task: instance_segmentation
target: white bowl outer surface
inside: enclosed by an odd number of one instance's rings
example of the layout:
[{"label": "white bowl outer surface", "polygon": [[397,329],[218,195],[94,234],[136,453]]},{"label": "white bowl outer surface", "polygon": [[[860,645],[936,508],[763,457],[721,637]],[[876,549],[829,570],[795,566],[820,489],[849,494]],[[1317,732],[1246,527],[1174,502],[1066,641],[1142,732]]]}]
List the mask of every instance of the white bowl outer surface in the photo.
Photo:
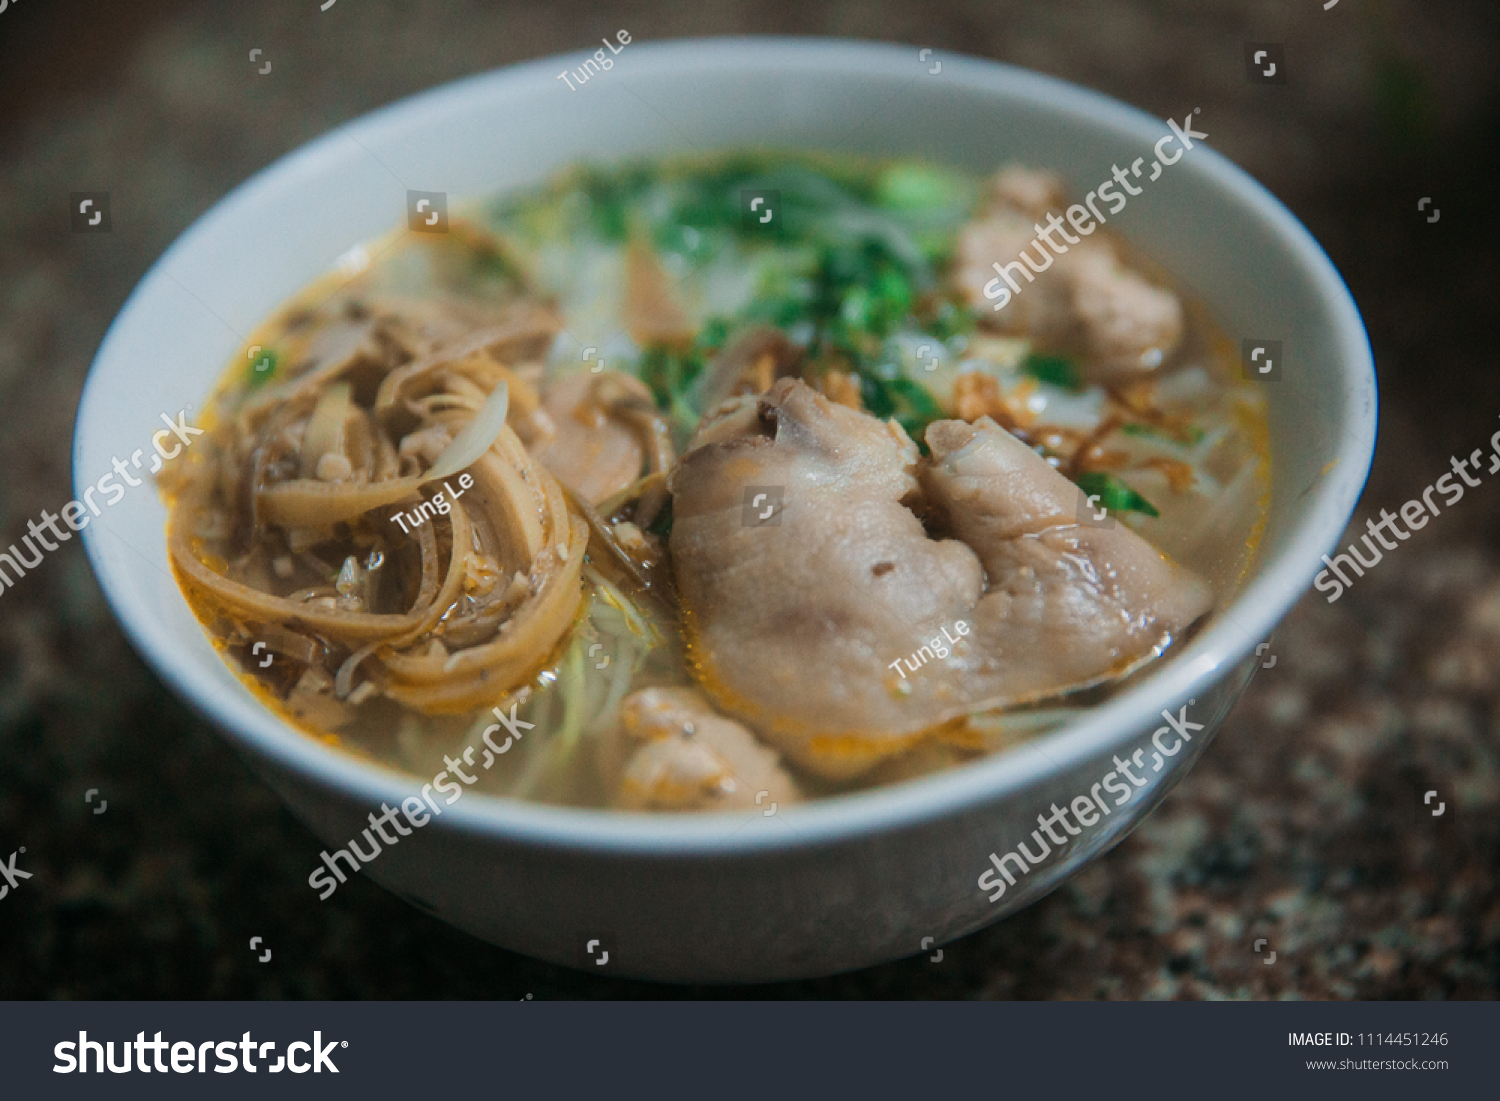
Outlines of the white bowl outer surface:
[{"label": "white bowl outer surface", "polygon": [[[608,973],[681,981],[764,981],[840,971],[916,952],[924,936],[942,944],[1034,900],[1129,831],[1199,754],[1255,667],[1253,651],[1306,588],[1348,521],[1373,456],[1376,398],[1370,350],[1353,301],[1321,249],[1275,198],[1213,149],[1216,120],[1199,113],[1192,124],[1209,135],[1109,223],[1207,301],[1230,338],[1281,339],[1284,377],[1268,385],[1274,485],[1269,521],[1251,580],[1231,606],[1154,675],[1045,739],[939,776],[762,815],[644,816],[526,804],[471,794],[371,864],[366,874],[453,924],[516,951],[588,967],[583,942],[599,938],[612,955]],[[555,77],[584,55],[533,62],[448,84],[367,115],[288,155],[238,188],[190,227],[142,280],[108,333],[87,380],[73,445],[77,494],[151,439],[164,413],[198,409],[245,334],[347,250],[403,223],[407,189],[447,192],[450,206],[545,178],[571,161],[759,146],[923,156],[984,172],[1010,159],[1058,170],[1078,196],[1169,134],[1166,122],[1064,82],[992,62],[942,53],[940,75],[913,48],[826,40],[722,39],[631,45],[577,92]],[[321,838],[342,846],[383,802],[396,805],[423,783],[345,756],[292,730],[258,703],[216,656],[167,568],[163,503],[144,485],[88,525],[83,537],[100,582],[134,643],[167,683],[223,730]],[[1086,792],[1118,751],[1136,744],[1192,698],[1189,714],[1208,730],[1121,813],[991,903],[975,884],[991,853],[1015,848],[1051,802]],[[1196,105],[1185,101],[1173,110],[1179,123]]]}]

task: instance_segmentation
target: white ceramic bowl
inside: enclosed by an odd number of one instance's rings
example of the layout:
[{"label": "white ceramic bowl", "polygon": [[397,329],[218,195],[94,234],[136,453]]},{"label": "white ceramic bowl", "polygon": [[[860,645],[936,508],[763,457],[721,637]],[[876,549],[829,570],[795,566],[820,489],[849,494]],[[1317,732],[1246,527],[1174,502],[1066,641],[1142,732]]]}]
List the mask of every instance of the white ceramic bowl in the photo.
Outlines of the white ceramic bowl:
[{"label": "white ceramic bowl", "polygon": [[[456,926],[521,953],[610,973],[679,981],[762,981],[823,974],[889,960],[970,932],[1038,898],[1129,831],[1200,753],[1257,664],[1253,651],[1306,588],[1348,521],[1372,457],[1376,418],[1374,373],[1365,332],[1347,289],[1314,239],[1267,191],[1213,150],[1216,119],[1199,113],[1193,126],[1209,135],[1111,223],[1207,301],[1230,336],[1281,340],[1282,378],[1267,385],[1274,471],[1269,524],[1247,587],[1192,643],[1148,678],[1061,730],[1021,748],[927,779],[763,814],[655,817],[534,805],[471,795],[370,865],[366,875]],[[74,441],[78,494],[151,439],[163,415],[200,406],[244,334],[348,249],[403,222],[407,189],[447,192],[451,204],[536,181],[578,159],[766,146],[929,157],[984,172],[1009,159],[1056,169],[1080,192],[1151,149],[1169,131],[1166,122],[1067,83],[987,61],[893,46],[817,40],[731,39],[631,45],[578,91],[556,78],[586,55],[547,59],[463,80],[388,106],[319,138],[246,182],[191,226],[142,280],[108,333],[87,380]],[[415,793],[410,779],[350,758],[294,731],[257,703],[214,653],[168,570],[162,504],[149,484],[132,490],[85,529],[87,551],[108,597],[134,643],[167,683],[219,727],[319,837],[337,847],[366,825],[369,812]],[[1206,727],[1119,810],[1040,863],[993,904],[977,883],[998,855],[1029,839],[1037,815],[1088,790],[1140,746],[1190,699],[1188,717]]]}]

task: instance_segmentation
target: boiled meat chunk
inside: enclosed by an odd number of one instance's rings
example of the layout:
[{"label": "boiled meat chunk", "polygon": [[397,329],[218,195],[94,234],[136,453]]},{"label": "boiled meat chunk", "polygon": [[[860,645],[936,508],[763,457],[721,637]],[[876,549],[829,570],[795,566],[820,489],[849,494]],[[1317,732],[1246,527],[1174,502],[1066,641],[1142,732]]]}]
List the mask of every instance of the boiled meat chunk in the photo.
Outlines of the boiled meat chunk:
[{"label": "boiled meat chunk", "polygon": [[737,722],[722,717],[693,689],[648,687],[622,700],[620,725],[607,770],[613,774],[614,804],[624,809],[674,811],[752,808],[761,792],[767,800],[785,803],[800,797],[795,784],[780,765],[778,755]]},{"label": "boiled meat chunk", "polygon": [[971,425],[957,420],[934,423],[925,433],[932,460],[922,466],[921,479],[929,503],[942,513],[951,532],[977,552],[987,579],[986,592],[974,611],[973,647],[985,658],[984,678],[995,679],[1003,695],[1032,695],[1059,686],[1086,683],[1122,669],[1159,646],[1165,634],[1177,634],[1210,607],[1207,586],[1118,522],[1106,527],[1080,524],[1080,490],[1031,449],[985,416]]},{"label": "boiled meat chunk", "polygon": [[[960,290],[978,312],[980,323],[1005,333],[1028,336],[1042,345],[1077,354],[1094,380],[1125,378],[1150,373],[1176,349],[1182,337],[1184,318],[1181,302],[1171,290],[1154,285],[1126,265],[1090,215],[1094,229],[1084,235],[1066,221],[1050,232],[1057,249],[1041,242],[1039,230],[1048,228],[1048,214],[1062,220],[1068,201],[1056,176],[1011,166],[998,173],[991,184],[991,204],[960,233],[956,277]],[[1008,267],[1010,277],[1020,288],[998,312],[993,307],[1005,283],[997,277],[996,264]],[[989,298],[983,289],[992,283]]]}]

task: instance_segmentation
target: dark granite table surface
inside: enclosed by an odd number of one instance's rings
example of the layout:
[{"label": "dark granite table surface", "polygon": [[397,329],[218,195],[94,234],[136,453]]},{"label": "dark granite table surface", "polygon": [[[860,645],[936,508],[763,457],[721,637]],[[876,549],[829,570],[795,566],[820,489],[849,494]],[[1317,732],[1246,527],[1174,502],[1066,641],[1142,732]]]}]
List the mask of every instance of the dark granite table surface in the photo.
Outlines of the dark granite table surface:
[{"label": "dark granite table surface", "polygon": [[[0,997],[21,998],[825,997],[830,998],[1495,998],[1500,980],[1500,486],[1491,479],[1406,542],[1333,606],[1311,594],[1278,632],[1274,655],[1197,767],[1132,837],[1038,905],[948,947],[940,964],[916,958],[840,977],[760,988],[703,990],[604,980],[518,957],[457,932],[359,878],[325,905],[309,906],[305,877],[321,847],[226,746],[146,669],[125,641],[75,540],[0,599],[0,857],[23,843],[36,876],[0,902]],[[804,4],[775,0],[591,5],[572,0],[496,4],[341,0],[324,13],[316,2],[111,4],[32,0],[0,11],[0,543],[20,538],[27,520],[70,499],[70,432],[83,377],[104,331],[138,278],[180,231],[245,177],[329,127],[415,90],[506,63],[582,47],[624,26],[637,41],[721,33],[833,34],[992,56],[1080,82],[1163,116],[1200,104],[1215,146],[1260,179],[1308,225],[1346,277],[1369,327],[1383,396],[1378,458],[1354,525],[1415,495],[1500,426],[1500,381],[1495,352],[1500,13],[1492,3],[1431,2],[1077,3],[1026,4],[993,0]],[[67,196],[109,190],[114,224],[109,236],[70,233]],[[1248,82],[1244,43],[1284,43],[1287,83]],[[275,965],[260,965],[245,947],[247,929],[275,947]],[[1279,956],[1267,967],[1250,946],[1265,936]],[[1443,816],[1420,812],[1426,791],[1439,791]],[[88,787],[109,800],[105,816],[83,802]]]}]

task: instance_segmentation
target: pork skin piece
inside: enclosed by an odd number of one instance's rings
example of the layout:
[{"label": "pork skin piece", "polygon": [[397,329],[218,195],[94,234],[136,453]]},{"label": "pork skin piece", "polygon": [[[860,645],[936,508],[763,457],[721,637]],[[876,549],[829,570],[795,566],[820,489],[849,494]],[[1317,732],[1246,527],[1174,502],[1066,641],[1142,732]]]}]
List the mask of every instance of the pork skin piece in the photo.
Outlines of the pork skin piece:
[{"label": "pork skin piece", "polygon": [[[675,522],[670,540],[691,664],[704,690],[721,711],[741,719],[795,763],[827,779],[848,779],[927,739],[966,711],[1038,698],[1112,677],[1129,664],[1156,651],[1209,607],[1207,588],[1126,528],[1083,528],[1076,519],[1080,490],[991,420],[937,423],[927,430],[934,460],[919,462],[917,448],[899,426],[835,404],[795,379],[784,379],[760,397],[728,403],[707,420],[672,476]],[[960,539],[933,539],[911,509],[925,490]],[[925,648],[927,654],[913,670],[904,663]]]}]

